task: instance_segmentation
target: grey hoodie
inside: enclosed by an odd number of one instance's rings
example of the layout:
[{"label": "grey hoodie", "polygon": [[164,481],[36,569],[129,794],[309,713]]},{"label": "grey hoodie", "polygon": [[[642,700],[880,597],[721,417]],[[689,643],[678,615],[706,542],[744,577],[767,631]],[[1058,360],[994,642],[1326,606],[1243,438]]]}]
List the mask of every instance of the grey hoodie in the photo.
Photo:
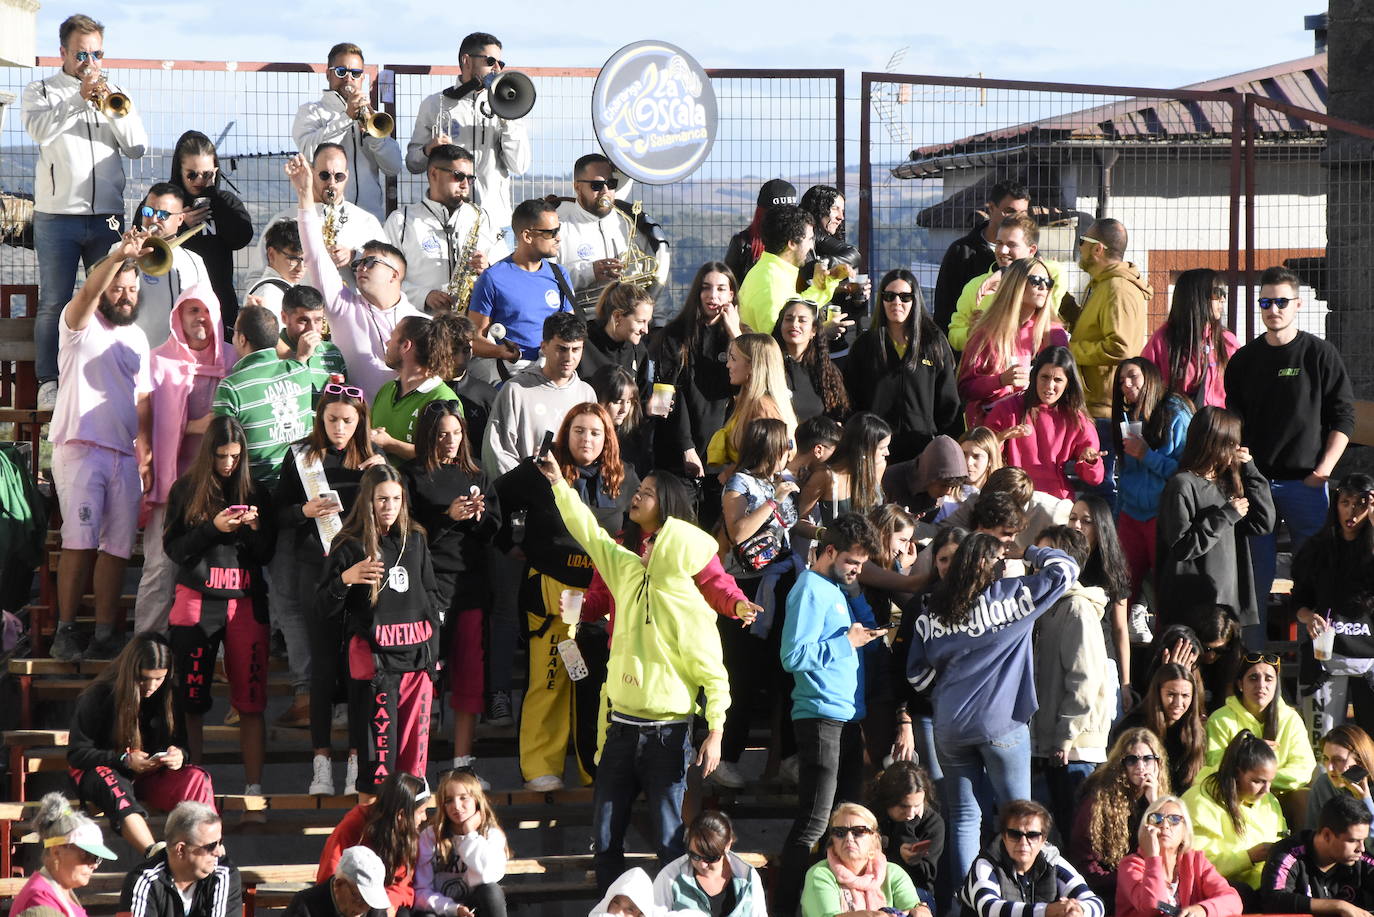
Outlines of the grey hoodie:
[{"label": "grey hoodie", "polygon": [[534,455],[547,431],[557,432],[568,411],[578,404],[598,401],[590,385],[576,377],[562,385],[557,385],[545,375],[538,365],[530,365],[502,387],[495,402],[486,428],[482,459],[483,470],[492,480],[515,467],[521,460]]}]

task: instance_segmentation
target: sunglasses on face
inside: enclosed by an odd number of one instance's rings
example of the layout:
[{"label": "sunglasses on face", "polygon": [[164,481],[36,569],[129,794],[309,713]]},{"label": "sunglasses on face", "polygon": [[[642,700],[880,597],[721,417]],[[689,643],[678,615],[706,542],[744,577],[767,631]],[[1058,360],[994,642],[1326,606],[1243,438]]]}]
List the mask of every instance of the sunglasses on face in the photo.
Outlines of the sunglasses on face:
[{"label": "sunglasses on face", "polygon": [[1176,827],[1182,824],[1184,820],[1184,816],[1176,813],[1170,814],[1156,812],[1150,814],[1147,819],[1148,823],[1155,826],[1161,826],[1166,823],[1171,826]]},{"label": "sunglasses on face", "polygon": [[203,845],[197,846],[192,846],[188,845],[188,852],[193,853],[197,853],[209,856],[216,855],[216,851],[222,848],[223,842],[221,838]]},{"label": "sunglasses on face", "polygon": [[502,70],[506,66],[505,62],[495,57],[489,56],[465,55],[474,60],[485,62],[487,66]]},{"label": "sunglasses on face", "polygon": [[858,840],[876,832],[867,825],[855,825],[853,826],[834,826],[829,829],[829,833],[831,837],[837,840],[842,840],[847,836],[851,836]]},{"label": "sunglasses on face", "polygon": [[329,68],[336,77],[342,79],[346,77],[355,80],[361,79],[364,73],[363,68],[349,68],[341,66],[336,66]]},{"label": "sunglasses on face", "polygon": [[589,185],[592,191],[598,193],[608,188],[613,191],[617,189],[620,181],[616,178],[588,180],[574,180],[574,184],[580,183]]},{"label": "sunglasses on face", "polygon": [[379,256],[367,256],[351,262],[351,266],[355,272],[371,268],[378,265],[388,267],[399,275],[399,269]]},{"label": "sunglasses on face", "polygon": [[470,182],[475,178],[474,174],[464,172],[460,170],[438,166],[434,166],[438,171],[450,174],[460,183],[466,183]]},{"label": "sunglasses on face", "polygon": [[1040,841],[1045,837],[1045,832],[1041,831],[1023,831],[1012,828],[1007,828],[1003,830],[1007,838],[1016,841],[1024,840],[1033,843]]},{"label": "sunglasses on face", "polygon": [[1262,311],[1272,308],[1276,308],[1280,310],[1284,310],[1292,303],[1297,301],[1287,297],[1259,297],[1258,304]]},{"label": "sunglasses on face", "polygon": [[1257,664],[1262,662],[1270,665],[1276,667],[1280,666],[1281,660],[1279,655],[1270,653],[1249,653],[1244,656],[1244,663],[1247,665]]},{"label": "sunglasses on face", "polygon": [[1104,245],[1102,242],[1091,237],[1085,236],[1080,237],[1078,244],[1080,248],[1083,244]]},{"label": "sunglasses on face", "polygon": [[1123,757],[1123,763],[1128,767],[1132,767],[1141,764],[1147,764],[1157,763],[1161,759],[1155,754],[1138,755],[1130,754]]},{"label": "sunglasses on face", "polygon": [[1027,284],[1035,288],[1048,291],[1053,287],[1054,283],[1053,279],[1047,276],[1037,275],[1028,275],[1026,279]]},{"label": "sunglasses on face", "polygon": [[883,301],[888,302],[900,301],[906,303],[912,302],[914,298],[914,293],[910,292],[884,291],[881,294]]},{"label": "sunglasses on face", "polygon": [[331,382],[326,384],[324,388],[324,394],[340,394],[360,400],[364,399],[364,391],[359,387],[340,384]]},{"label": "sunglasses on face", "polygon": [[559,237],[561,230],[561,226],[560,226],[549,229],[543,228],[530,228],[529,232],[541,234],[550,239],[556,239]]},{"label": "sunglasses on face", "polygon": [[190,170],[185,172],[186,179],[189,181],[196,181],[200,179],[212,180],[216,176],[218,169],[213,167],[212,169],[201,171]]},{"label": "sunglasses on face", "polygon": [[687,855],[692,862],[696,862],[708,865],[712,865],[718,862],[722,859],[722,855],[709,856],[695,852],[689,849]]},{"label": "sunglasses on face", "polygon": [[103,50],[97,50],[92,52],[84,51],[75,52],[75,60],[82,63],[88,62],[92,60],[102,60],[104,56]]},{"label": "sunglasses on face", "polygon": [[172,215],[181,213],[181,211],[171,211],[153,208],[147,205],[140,207],[140,215],[145,219],[155,219],[159,221],[166,221]]},{"label": "sunglasses on face", "polygon": [[317,174],[322,182],[328,182],[332,180],[337,183],[342,183],[347,180],[348,172],[331,172],[323,170]]}]

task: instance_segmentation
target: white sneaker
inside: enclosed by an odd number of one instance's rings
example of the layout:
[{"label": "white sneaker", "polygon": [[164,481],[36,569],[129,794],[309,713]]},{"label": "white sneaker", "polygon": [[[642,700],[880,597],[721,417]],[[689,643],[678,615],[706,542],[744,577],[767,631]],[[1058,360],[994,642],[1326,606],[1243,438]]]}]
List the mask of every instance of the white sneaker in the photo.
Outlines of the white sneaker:
[{"label": "white sneaker", "polygon": [[475,771],[475,767],[476,757],[470,755],[468,756],[455,756],[452,760],[452,768],[470,774],[476,778],[483,791],[489,791],[491,787],[488,781]]},{"label": "white sneaker", "polygon": [[40,384],[37,395],[37,410],[44,411],[51,411],[56,409],[58,394],[58,381],[51,380]]},{"label": "white sneaker", "polygon": [[329,756],[316,754],[313,759],[312,770],[312,777],[309,787],[308,794],[314,796],[334,796],[334,784],[332,770],[332,761]]},{"label": "white sneaker", "polygon": [[778,773],[778,777],[782,782],[793,785],[799,785],[799,760],[798,756],[794,755],[783,760],[780,764]]},{"label": "white sneaker", "polygon": [[707,776],[706,781],[728,789],[743,789],[746,785],[746,779],[739,773],[737,764],[723,760],[721,760],[711,774]]},{"label": "white sneaker", "polygon": [[532,779],[525,782],[525,789],[537,792],[554,792],[564,789],[564,782],[560,777],[553,775],[544,775]]},{"label": "white sneaker", "polygon": [[1134,644],[1149,644],[1154,640],[1150,625],[1150,613],[1148,607],[1143,604],[1138,603],[1130,606],[1128,618],[1128,628],[1130,641]]},{"label": "white sneaker", "polygon": [[[242,815],[241,821],[247,823],[262,824],[266,822],[266,812],[262,810],[245,810]],[[261,784],[249,784],[245,786],[243,796],[263,796]]]},{"label": "white sneaker", "polygon": [[349,755],[347,760],[345,781],[343,792],[344,795],[354,795],[358,792],[356,787],[358,776],[358,758],[356,752]]}]

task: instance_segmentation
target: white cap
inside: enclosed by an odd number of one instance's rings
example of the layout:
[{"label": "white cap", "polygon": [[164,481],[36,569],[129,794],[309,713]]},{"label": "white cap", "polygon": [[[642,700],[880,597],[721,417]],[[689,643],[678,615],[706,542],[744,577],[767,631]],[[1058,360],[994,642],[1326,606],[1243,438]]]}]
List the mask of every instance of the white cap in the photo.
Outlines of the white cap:
[{"label": "white cap", "polygon": [[385,868],[379,856],[369,848],[361,846],[353,846],[343,852],[335,874],[342,876],[354,884],[364,901],[370,908],[385,910],[390,908],[391,904],[385,889]]}]

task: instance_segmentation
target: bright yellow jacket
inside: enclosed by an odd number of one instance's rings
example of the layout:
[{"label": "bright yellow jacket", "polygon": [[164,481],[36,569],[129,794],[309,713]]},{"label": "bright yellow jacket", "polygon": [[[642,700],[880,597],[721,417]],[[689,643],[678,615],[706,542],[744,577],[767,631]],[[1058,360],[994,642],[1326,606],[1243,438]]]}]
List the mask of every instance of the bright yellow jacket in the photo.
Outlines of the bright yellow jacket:
[{"label": "bright yellow jacket", "polygon": [[1259,888],[1264,862],[1251,863],[1248,852],[1256,844],[1277,842],[1288,828],[1278,801],[1272,793],[1268,793],[1251,805],[1243,807],[1243,828],[1238,834],[1226,809],[1214,800],[1206,790],[1208,780],[1200,779],[1181,797],[1193,821],[1194,846],[1202,850],[1225,879],[1243,882],[1255,889]]},{"label": "bright yellow jacket", "polygon": [[[980,302],[976,299],[978,289],[999,269],[994,263],[994,267],[968,281],[958,299],[956,310],[949,325],[948,340],[954,350],[961,351],[965,348],[972,329],[974,311],[986,311],[996,294],[987,294]],[[1067,292],[1067,285],[1064,280],[1062,265],[1051,259],[1043,259],[1053,284],[1050,295],[1052,305],[1057,316],[1064,296]]]},{"label": "bright yellow jacket", "polygon": [[826,276],[820,285],[812,284],[798,295],[796,288],[800,269],[778,256],[765,251],[746,276],[739,290],[740,318],[752,331],[771,335],[776,320],[784,305],[790,299],[800,297],[822,304],[829,302],[839,284],[839,280]]},{"label": "bright yellow jacket", "polygon": [[[1283,792],[1299,787],[1306,787],[1311,782],[1316,765],[1314,754],[1301,716],[1279,696],[1275,702],[1279,703],[1275,753],[1278,759],[1276,775],[1273,784],[1274,791]],[[1263,727],[1257,718],[1250,714],[1238,696],[1227,697],[1226,704],[1208,717],[1206,725],[1206,765],[1208,770],[1215,769],[1232,739],[1243,729],[1248,729],[1258,737],[1263,737]]]},{"label": "bright yellow jacket", "polygon": [[1122,360],[1139,355],[1146,342],[1148,306],[1154,292],[1133,264],[1117,262],[1106,267],[1092,279],[1080,312],[1072,327],[1069,347],[1083,378],[1089,413],[1095,418],[1111,417],[1111,384],[1116,367]]}]

